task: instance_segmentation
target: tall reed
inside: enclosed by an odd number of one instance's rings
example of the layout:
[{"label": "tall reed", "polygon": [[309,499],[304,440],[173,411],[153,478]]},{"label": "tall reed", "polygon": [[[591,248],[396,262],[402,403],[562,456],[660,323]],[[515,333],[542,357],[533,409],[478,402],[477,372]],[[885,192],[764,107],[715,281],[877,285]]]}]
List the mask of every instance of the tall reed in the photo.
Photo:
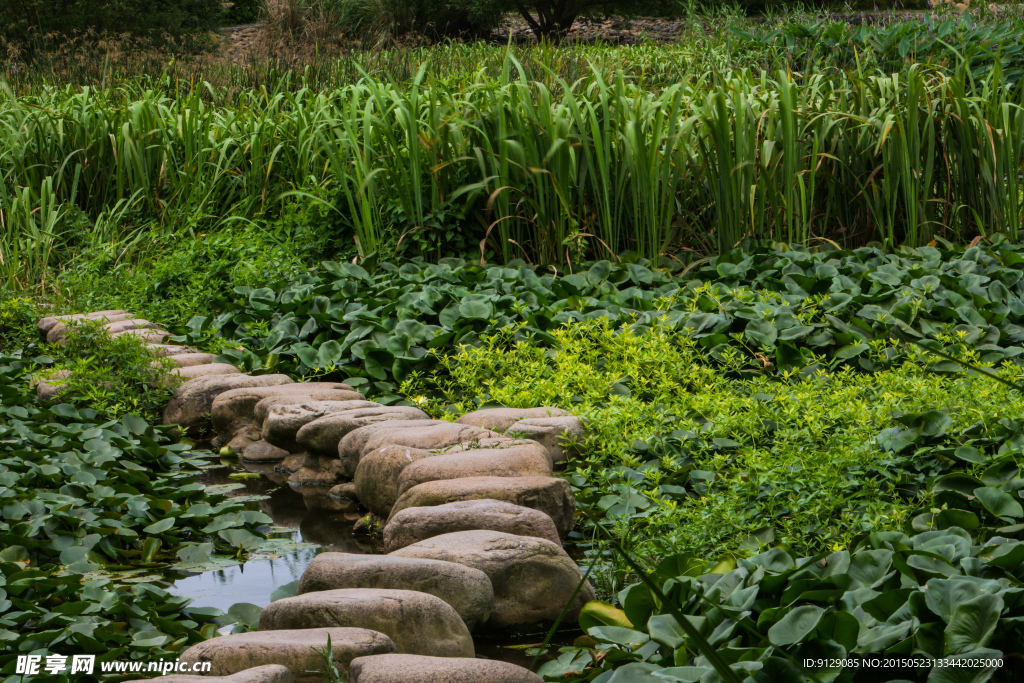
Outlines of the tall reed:
[{"label": "tall reed", "polygon": [[[1017,239],[1024,211],[1020,177],[1024,148],[1021,90],[995,68],[980,82],[966,68],[952,73],[916,65],[899,74],[857,71],[830,78],[748,70],[711,74],[664,86],[594,66],[573,82],[551,70],[535,75],[508,53],[500,69],[439,78],[425,64],[405,83],[364,75],[336,89],[254,89],[222,102],[202,83],[185,93],[125,85],[104,90],[47,88],[30,97],[0,92],[0,184],[5,215],[5,244],[44,226],[56,207],[76,207],[94,219],[128,199],[156,224],[171,229],[209,229],[226,220],[259,218],[275,212],[282,198],[308,197],[331,204],[365,255],[415,230],[443,230],[459,220],[494,258],[562,262],[635,251],[653,260],[681,249],[728,249],[746,237],[803,243],[822,238],[854,246],[874,239],[892,244],[924,244],[937,236],[956,240],[1000,230]],[[35,202],[26,212],[14,207]]]}]

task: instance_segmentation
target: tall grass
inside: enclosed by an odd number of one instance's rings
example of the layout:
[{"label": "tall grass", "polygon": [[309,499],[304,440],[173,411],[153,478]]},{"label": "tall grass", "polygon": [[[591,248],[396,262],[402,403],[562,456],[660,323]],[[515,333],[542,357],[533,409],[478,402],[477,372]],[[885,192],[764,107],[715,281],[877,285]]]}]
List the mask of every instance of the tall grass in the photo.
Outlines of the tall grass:
[{"label": "tall grass", "polygon": [[352,84],[329,90],[251,90],[223,102],[211,101],[209,87],[200,83],[184,95],[129,84],[103,90],[46,87],[34,95],[0,94],[0,180],[4,210],[3,244],[13,244],[27,234],[47,236],[60,206],[76,207],[94,219],[125,201],[168,229],[259,217],[273,211],[283,197],[312,197],[335,207],[365,255],[413,230],[442,230],[449,221],[464,221],[486,252],[506,261],[524,256],[537,262],[563,262],[635,251],[653,259],[683,249],[727,249],[746,237],[804,243],[823,238],[854,246],[874,239],[892,244],[924,244],[937,236],[955,240],[1000,230],[1017,239],[1022,213],[1020,177],[1024,146],[1021,88],[1005,81],[999,67],[978,83],[966,68],[951,72],[916,65],[900,74],[857,71],[829,78],[748,70],[700,76],[666,86],[595,67],[573,82],[550,70],[537,79],[509,53],[498,70],[438,78],[424,65],[405,83],[364,74]]}]

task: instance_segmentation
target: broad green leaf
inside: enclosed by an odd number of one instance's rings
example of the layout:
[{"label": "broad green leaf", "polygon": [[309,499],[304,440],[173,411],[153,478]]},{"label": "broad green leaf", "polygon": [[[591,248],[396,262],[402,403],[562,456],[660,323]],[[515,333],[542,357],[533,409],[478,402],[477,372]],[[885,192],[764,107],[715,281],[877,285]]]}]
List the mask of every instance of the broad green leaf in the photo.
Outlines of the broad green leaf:
[{"label": "broad green leaf", "polygon": [[800,643],[812,633],[817,626],[826,610],[821,607],[805,605],[797,607],[792,610],[778,622],[771,627],[768,632],[768,637],[771,643],[777,646],[782,646]]},{"label": "broad green leaf", "polygon": [[638,646],[649,641],[650,635],[632,629],[614,626],[596,626],[588,629],[588,634],[592,636],[599,641],[620,645],[629,646]]},{"label": "broad green leaf", "polygon": [[175,518],[167,517],[143,528],[142,531],[151,534],[156,534],[164,532],[172,528],[176,522]]},{"label": "broad green leaf", "polygon": [[586,603],[580,613],[579,620],[579,627],[585,631],[594,626],[606,625],[632,628],[633,624],[627,617],[624,611],[606,602],[594,600]]},{"label": "broad green leaf", "polygon": [[989,644],[997,626],[1003,606],[1002,598],[989,594],[982,594],[971,600],[956,605],[951,618],[944,632],[945,654],[952,655],[970,653],[983,648]]},{"label": "broad green leaf", "polygon": [[988,512],[1004,520],[1009,522],[1024,516],[1024,509],[1021,504],[1004,491],[990,487],[980,487],[974,490],[974,495],[981,503]]}]

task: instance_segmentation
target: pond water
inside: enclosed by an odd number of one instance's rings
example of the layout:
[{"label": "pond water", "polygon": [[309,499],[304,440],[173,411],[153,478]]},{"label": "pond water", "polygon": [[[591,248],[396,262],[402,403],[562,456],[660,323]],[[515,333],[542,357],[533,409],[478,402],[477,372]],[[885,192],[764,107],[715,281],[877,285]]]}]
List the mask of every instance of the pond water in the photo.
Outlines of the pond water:
[{"label": "pond water", "polygon": [[[243,483],[245,488],[240,488],[227,495],[261,495],[266,496],[257,506],[272,518],[276,536],[299,542],[316,544],[316,548],[302,548],[266,559],[251,560],[243,564],[203,573],[180,575],[167,590],[177,595],[194,598],[194,606],[208,606],[226,610],[236,603],[250,603],[262,607],[269,605],[274,590],[298,580],[317,553],[324,551],[352,553],[382,553],[382,548],[373,538],[354,533],[353,528],[360,515],[356,513],[333,513],[318,509],[323,501],[324,491],[311,491],[305,497],[288,486],[285,474],[275,472],[273,466],[240,464],[233,467],[220,467],[207,470],[198,479],[202,484],[213,485]],[[477,656],[504,661],[527,667],[531,665],[536,647],[544,640],[544,633],[523,636],[490,638],[475,638]],[[557,656],[557,647],[570,643],[575,634],[567,633],[560,636],[540,661]],[[235,479],[232,474],[260,474],[258,478]]]},{"label": "pond water", "polygon": [[[245,484],[228,495],[263,495],[268,497],[258,503],[259,508],[272,518],[275,528],[274,537],[289,539],[296,542],[316,544],[317,548],[303,548],[266,559],[253,559],[241,565],[195,574],[185,574],[176,580],[168,590],[175,594],[194,598],[196,606],[211,606],[226,610],[235,603],[246,602],[263,607],[270,603],[273,591],[297,580],[318,552],[331,551],[359,554],[381,552],[379,546],[370,538],[353,534],[353,527],[359,515],[326,512],[315,507],[325,492],[311,492],[308,500],[288,486],[284,475],[274,472],[272,467],[240,464],[233,468],[221,467],[208,470],[196,479],[206,485]],[[233,479],[231,474],[259,474],[260,478]]]}]

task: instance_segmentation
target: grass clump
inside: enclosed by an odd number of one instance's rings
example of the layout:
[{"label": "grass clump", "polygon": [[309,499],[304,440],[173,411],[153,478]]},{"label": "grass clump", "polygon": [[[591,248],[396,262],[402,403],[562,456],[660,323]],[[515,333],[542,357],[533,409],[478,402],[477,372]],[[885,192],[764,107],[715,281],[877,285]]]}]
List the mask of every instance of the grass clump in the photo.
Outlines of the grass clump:
[{"label": "grass clump", "polygon": [[138,415],[149,421],[159,422],[163,411],[179,381],[173,374],[175,366],[169,358],[158,356],[134,335],[128,334],[111,337],[103,327],[101,321],[84,321],[69,327],[63,343],[47,345],[46,349],[52,356],[52,365],[39,376],[60,387],[60,400],[74,405],[91,408],[102,419],[120,420],[124,415]]}]

